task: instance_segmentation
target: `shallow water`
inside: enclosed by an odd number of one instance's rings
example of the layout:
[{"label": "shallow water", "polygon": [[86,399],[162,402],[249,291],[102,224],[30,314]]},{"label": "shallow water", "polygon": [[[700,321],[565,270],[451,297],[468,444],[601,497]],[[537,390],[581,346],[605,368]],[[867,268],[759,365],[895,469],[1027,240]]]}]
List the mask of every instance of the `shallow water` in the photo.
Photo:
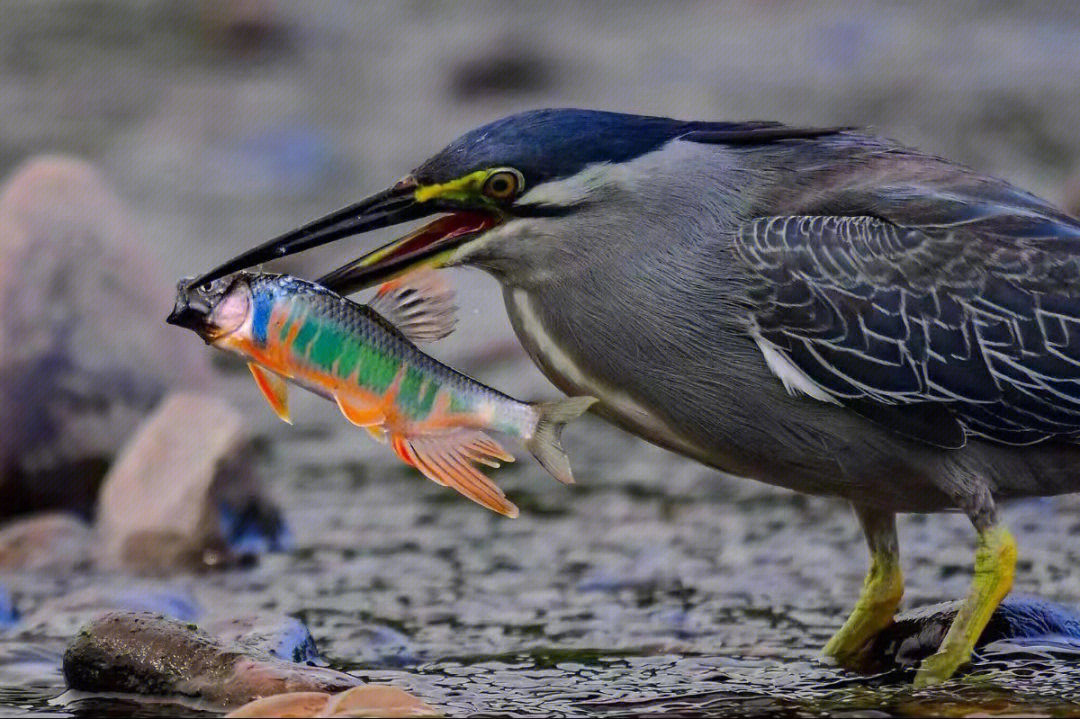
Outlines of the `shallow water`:
[{"label": "shallow water", "polygon": [[[578,486],[560,487],[527,457],[495,474],[523,511],[519,519],[505,520],[407,472],[383,450],[330,414],[323,423],[314,403],[301,402],[297,412],[299,431],[269,429],[275,440],[265,462],[296,539],[292,552],[265,556],[258,566],[162,582],[187,589],[199,606],[225,612],[280,611],[303,618],[332,666],[408,689],[452,714],[512,714],[613,715],[629,712],[810,716],[873,710],[899,716],[930,712],[1025,711],[1080,714],[1080,660],[1051,658],[998,659],[980,665],[977,672],[936,691],[913,692],[907,676],[857,677],[819,662],[817,652],[854,598],[866,562],[854,520],[841,503],[786,494],[751,482],[728,479],[633,440],[592,418],[567,432],[567,446],[577,463]],[[0,639],[0,709],[73,713],[198,713],[208,708],[138,699],[65,695],[57,669],[63,639],[24,635]],[[1021,503],[1006,510],[1022,550],[1017,590],[1067,601],[1076,597],[1076,500],[1065,498]],[[900,530],[909,586],[907,607],[960,596],[966,587],[974,538],[960,517],[904,517]],[[21,607],[72,587],[125,580],[102,576],[59,579],[21,575],[8,580]],[[360,452],[363,463],[345,459]]]},{"label": "shallow water", "polygon": [[[574,105],[702,118],[767,118],[805,124],[860,124],[1007,178],[1054,200],[1080,159],[1076,4],[817,4],[794,18],[788,3],[686,3],[679,14],[662,4],[322,3],[317,14],[282,3],[267,41],[239,38],[197,4],[12,2],[0,26],[0,170],[38,151],[74,152],[100,163],[127,201],[172,278],[188,274],[393,181],[465,128],[526,107]],[[239,374],[234,394],[268,442],[265,471],[295,536],[291,552],[264,557],[255,567],[170,579],[204,607],[239,613],[276,610],[304,618],[331,665],[409,689],[452,714],[484,713],[594,715],[686,712],[788,716],[1008,712],[1080,715],[1080,662],[1061,658],[996,660],[940,690],[913,693],[905,676],[855,677],[820,663],[817,652],[853,602],[865,568],[865,550],[854,519],[840,502],[802,497],[718,475],[589,419],[566,432],[579,485],[560,487],[526,456],[494,474],[523,512],[515,521],[497,517],[407,471],[318,399],[295,403],[296,427],[279,426]],[[195,715],[209,708],[129,697],[66,695],[58,663],[67,637],[0,632],[0,714]],[[435,353],[503,390],[525,397],[554,396],[513,342],[493,282],[475,272],[453,274],[462,294],[463,326]],[[1014,504],[1005,511],[1021,548],[1016,590],[1072,604],[1080,603],[1080,501],[1062,498]],[[975,538],[965,519],[940,516],[901,518],[900,533],[910,607],[963,596],[970,572]],[[25,615],[48,597],[129,578],[99,575],[1,577]],[[483,71],[508,56],[544,66],[519,85],[484,90]],[[312,275],[379,239],[328,250],[290,265]]]}]

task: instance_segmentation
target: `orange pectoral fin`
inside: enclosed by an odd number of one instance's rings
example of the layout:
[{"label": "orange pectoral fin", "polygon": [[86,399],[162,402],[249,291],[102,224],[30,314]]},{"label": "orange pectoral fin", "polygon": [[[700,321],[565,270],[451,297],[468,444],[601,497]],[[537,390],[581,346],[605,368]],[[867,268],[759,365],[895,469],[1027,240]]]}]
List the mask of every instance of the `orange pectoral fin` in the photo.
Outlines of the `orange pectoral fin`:
[{"label": "orange pectoral fin", "polygon": [[292,424],[289,408],[288,397],[288,387],[286,381],[280,376],[253,362],[249,362],[248,366],[258,387],[277,416],[287,423]]},{"label": "orange pectoral fin", "polygon": [[378,405],[361,405],[350,401],[344,398],[339,394],[334,397],[339,409],[348,421],[357,426],[365,428],[384,423],[386,419],[385,412]]},{"label": "orange pectoral fin", "polygon": [[512,458],[496,443],[484,434],[474,430],[460,430],[447,435],[409,437],[393,436],[391,443],[396,453],[405,461],[414,466],[424,475],[438,484],[450,487],[482,506],[509,517],[518,517],[519,509],[505,498],[503,491],[474,467],[473,462],[480,462],[495,467],[499,466],[495,458],[501,459]]}]

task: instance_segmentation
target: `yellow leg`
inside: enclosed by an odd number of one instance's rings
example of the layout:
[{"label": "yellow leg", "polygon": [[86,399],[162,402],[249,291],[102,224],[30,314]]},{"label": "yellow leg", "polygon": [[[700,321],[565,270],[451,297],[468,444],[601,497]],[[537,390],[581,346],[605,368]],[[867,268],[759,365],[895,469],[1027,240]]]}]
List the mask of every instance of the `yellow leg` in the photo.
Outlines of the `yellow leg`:
[{"label": "yellow leg", "polygon": [[970,591],[937,652],[922,662],[915,679],[915,686],[921,688],[941,683],[949,679],[958,668],[969,660],[972,650],[993,613],[1012,587],[1016,560],[1016,543],[1010,532],[1004,526],[994,525],[980,532],[977,546],[974,575]]},{"label": "yellow leg", "polygon": [[903,593],[903,578],[897,554],[873,553],[871,559],[871,564],[863,586],[862,592],[853,610],[840,630],[829,640],[824,649],[824,654],[834,658],[842,665],[850,665],[871,639],[892,622]]},{"label": "yellow leg", "polygon": [[856,511],[871,550],[871,563],[863,585],[863,589],[855,607],[842,627],[828,642],[823,653],[835,659],[842,665],[855,667],[858,663],[858,657],[871,639],[892,622],[903,593],[903,577],[900,566],[894,515],[856,506]]}]

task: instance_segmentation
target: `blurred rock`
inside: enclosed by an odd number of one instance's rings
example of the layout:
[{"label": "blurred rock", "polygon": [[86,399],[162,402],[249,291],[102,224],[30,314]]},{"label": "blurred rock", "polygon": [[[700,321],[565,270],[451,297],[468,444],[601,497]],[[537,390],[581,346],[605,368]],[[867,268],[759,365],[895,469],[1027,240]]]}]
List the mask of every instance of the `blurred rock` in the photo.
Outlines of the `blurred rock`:
[{"label": "blurred rock", "polygon": [[66,157],[39,157],[18,168],[0,189],[0,409],[7,421],[0,442],[0,514],[8,515],[46,507],[62,507],[88,513],[106,466],[131,431],[171,386],[203,386],[211,376],[207,356],[161,322],[171,305],[173,283],[165,280],[115,192],[90,164]]},{"label": "blurred rock", "polygon": [[21,621],[18,627],[19,634],[37,637],[53,637],[66,639],[72,636],[84,625],[98,617],[116,611],[149,612],[181,621],[194,621],[200,618],[204,611],[186,589],[142,580],[127,580],[122,585],[92,586],[42,603],[36,610]]},{"label": "blurred rock", "polygon": [[0,570],[28,569],[32,570],[47,569],[74,569],[90,564],[94,539],[93,532],[87,523],[74,515],[63,513],[45,513],[11,521],[0,527]]},{"label": "blurred rock", "polygon": [[549,54],[541,52],[532,41],[518,36],[501,38],[469,58],[458,63],[452,68],[450,76],[450,91],[455,100],[468,101],[487,96],[524,94],[550,91],[560,76],[559,63]]},{"label": "blurred rock", "polygon": [[83,628],[64,654],[63,670],[70,688],[98,692],[123,692],[158,695],[180,695],[199,699],[221,706],[236,706],[264,696],[291,692],[336,692],[360,685],[360,680],[350,675],[325,668],[299,665],[216,639],[201,631],[194,625],[147,613],[115,612],[98,618]]},{"label": "blurred rock", "polygon": [[404,691],[395,687],[370,685],[353,688],[333,696],[324,693],[298,692],[266,697],[247,704],[228,714],[228,718],[287,717],[426,717],[443,716],[439,711]]},{"label": "blurred rock", "polygon": [[18,619],[18,614],[14,606],[12,598],[6,589],[0,585],[0,629],[12,626]]},{"label": "blurred rock", "polygon": [[[1042,657],[1057,650],[1074,657],[1080,650],[1080,610],[1033,596],[1008,596],[996,610],[976,644],[977,653],[1012,654],[1034,653]],[[962,602],[952,601],[908,611],[898,615],[894,623],[881,632],[869,646],[865,671],[878,672],[895,667],[913,668],[938,649]]]},{"label": "blurred rock", "polygon": [[215,397],[186,393],[170,395],[130,440],[105,479],[99,503],[97,521],[105,564],[149,572],[199,568],[227,563],[239,558],[228,543],[236,527],[226,527],[222,517],[244,515],[261,518],[261,526],[266,530],[268,547],[277,549],[285,531],[278,512],[264,495],[263,487],[253,467],[253,449],[244,418],[227,403]]},{"label": "blurred rock", "polygon": [[298,663],[325,665],[307,626],[298,619],[285,615],[253,615],[249,616],[218,619],[207,622],[202,625],[203,630],[226,643],[234,643],[246,648],[267,654],[275,658]]}]

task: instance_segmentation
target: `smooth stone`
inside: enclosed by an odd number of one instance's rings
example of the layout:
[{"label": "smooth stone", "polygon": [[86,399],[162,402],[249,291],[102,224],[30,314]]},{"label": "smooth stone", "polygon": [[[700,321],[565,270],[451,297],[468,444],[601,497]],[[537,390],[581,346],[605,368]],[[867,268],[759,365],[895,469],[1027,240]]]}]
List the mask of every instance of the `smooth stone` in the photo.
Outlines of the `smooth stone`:
[{"label": "smooth stone", "polygon": [[178,695],[199,699],[224,707],[241,705],[262,697],[290,692],[337,692],[362,684],[356,677],[326,668],[306,666],[274,658],[266,654],[212,637],[194,625],[150,613],[114,612],[97,618],[82,628],[65,653],[63,667],[69,688],[97,692],[123,692],[154,695]]},{"label": "smooth stone", "polygon": [[201,629],[227,643],[235,643],[241,646],[268,654],[276,658],[296,663],[325,664],[307,626],[296,618],[286,615],[252,615],[211,620],[202,624]]},{"label": "smooth stone", "polygon": [[0,570],[72,570],[88,565],[91,561],[94,536],[90,526],[77,516],[58,512],[41,514],[12,520],[0,527]]},{"label": "smooth stone", "polygon": [[160,321],[172,305],[173,283],[165,278],[154,253],[135,228],[129,212],[112,187],[92,165],[70,157],[46,156],[31,159],[16,169],[0,189],[0,411],[6,420],[0,436],[0,516],[50,508],[67,508],[88,516],[107,465],[131,432],[170,388],[205,386],[213,378],[208,354]]},{"label": "smooth stone", "polygon": [[92,586],[45,602],[22,620],[18,627],[20,633],[28,636],[67,638],[75,634],[82,626],[107,613],[119,611],[146,612],[163,615],[180,621],[195,621],[202,616],[203,610],[186,589],[144,581],[126,580],[118,586]]},{"label": "smooth stone", "polygon": [[331,694],[319,692],[294,692],[260,698],[248,703],[226,715],[226,719],[234,719],[274,717],[297,718],[326,716],[325,710],[331,699]]},{"label": "smooth stone", "polygon": [[253,466],[254,450],[243,416],[229,404],[215,396],[179,392],[168,396],[132,437],[105,478],[99,503],[97,525],[102,544],[102,558],[105,565],[152,573],[228,564],[239,557],[229,544],[236,527],[226,526],[222,515],[245,513],[262,518],[270,547],[279,546],[285,530],[277,509],[266,497],[264,487]]},{"label": "smooth stone", "polygon": [[326,694],[307,692],[297,692],[262,698],[241,707],[228,714],[228,718],[296,717],[433,717],[442,716],[441,712],[405,691],[395,687],[378,685],[363,685],[332,696]]},{"label": "smooth stone", "polygon": [[392,686],[364,685],[341,693],[332,698],[326,708],[326,715],[332,717],[376,717],[441,716],[441,712],[405,691]]}]

